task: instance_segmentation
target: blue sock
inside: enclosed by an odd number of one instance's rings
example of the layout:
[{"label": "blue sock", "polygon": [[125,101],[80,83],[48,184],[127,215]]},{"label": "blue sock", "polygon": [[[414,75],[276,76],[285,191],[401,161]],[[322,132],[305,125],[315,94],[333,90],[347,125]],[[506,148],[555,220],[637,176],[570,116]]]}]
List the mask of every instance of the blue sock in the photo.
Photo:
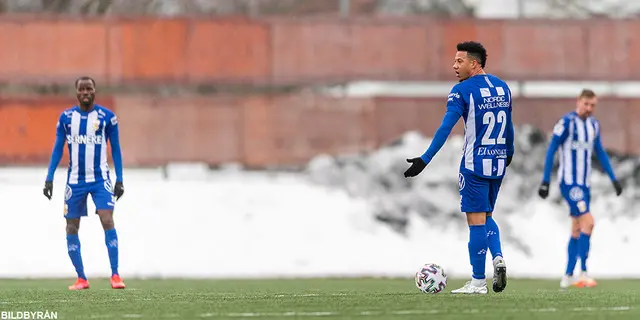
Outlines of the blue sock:
[{"label": "blue sock", "polygon": [[571,237],[568,244],[568,259],[567,268],[565,274],[569,276],[573,276],[574,271],[576,263],[577,263],[578,256],[579,242],[578,238],[575,238]]},{"label": "blue sock", "polygon": [[590,247],[590,235],[583,233],[581,233],[579,239],[578,238],[579,246],[579,253],[581,261],[581,268],[583,272],[587,272],[587,268],[586,261],[587,261]]},{"label": "blue sock", "polygon": [[492,216],[488,216],[486,219],[486,225],[488,241],[488,247],[492,255],[493,260],[498,256],[502,257],[502,254],[500,238],[500,234],[498,226]]},{"label": "blue sock", "polygon": [[115,229],[105,230],[105,242],[108,250],[108,254],[112,271],[112,275],[118,275],[118,242],[117,233]]},{"label": "blue sock", "polygon": [[67,239],[68,253],[77,273],[78,278],[87,279],[85,275],[82,261],[81,252],[81,247],[79,238],[78,234],[68,234]]},{"label": "blue sock", "polygon": [[470,227],[470,240],[468,245],[470,258],[471,263],[473,272],[473,278],[478,279],[485,279],[486,254],[487,250],[488,244],[487,234],[485,225],[475,225]]}]

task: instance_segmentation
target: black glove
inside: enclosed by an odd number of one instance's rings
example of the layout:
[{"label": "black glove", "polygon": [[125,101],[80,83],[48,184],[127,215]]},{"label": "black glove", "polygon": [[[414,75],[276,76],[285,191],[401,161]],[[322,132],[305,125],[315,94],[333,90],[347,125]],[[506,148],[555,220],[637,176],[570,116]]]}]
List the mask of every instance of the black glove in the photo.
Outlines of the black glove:
[{"label": "black glove", "polygon": [[506,165],[508,167],[512,161],[513,156],[507,156]]},{"label": "black glove", "polygon": [[411,163],[411,165],[404,173],[404,177],[414,177],[421,173],[426,166],[427,164],[419,157],[415,158],[405,160],[409,163]]},{"label": "black glove", "polygon": [[119,199],[124,193],[124,187],[122,182],[116,182],[114,188],[114,195],[116,196],[116,200],[120,200]]},{"label": "black glove", "polygon": [[46,181],[44,186],[43,191],[44,196],[51,200],[52,196],[52,193],[53,185],[52,181]]},{"label": "black glove", "polygon": [[538,191],[539,196],[543,199],[545,199],[548,197],[549,191],[549,183],[547,182],[543,182],[540,186],[540,187]]},{"label": "black glove", "polygon": [[620,183],[616,180],[617,181],[613,181],[614,189],[615,187],[616,195],[618,196],[622,193],[623,189]]}]

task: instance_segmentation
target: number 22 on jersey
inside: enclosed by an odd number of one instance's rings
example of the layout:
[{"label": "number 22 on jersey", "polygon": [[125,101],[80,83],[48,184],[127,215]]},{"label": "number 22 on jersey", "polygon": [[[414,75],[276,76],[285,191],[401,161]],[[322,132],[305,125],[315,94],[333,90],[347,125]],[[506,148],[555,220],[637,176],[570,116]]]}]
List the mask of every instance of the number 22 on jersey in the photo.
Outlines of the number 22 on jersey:
[{"label": "number 22 on jersey", "polygon": [[[498,144],[502,145],[506,144],[505,133],[507,122],[507,114],[505,110],[500,110],[496,112],[489,110],[484,113],[483,118],[483,124],[487,126],[481,142],[484,146],[494,145]],[[496,126],[496,122],[500,126],[500,130],[498,134],[497,138],[491,138],[492,133],[493,133]]]}]

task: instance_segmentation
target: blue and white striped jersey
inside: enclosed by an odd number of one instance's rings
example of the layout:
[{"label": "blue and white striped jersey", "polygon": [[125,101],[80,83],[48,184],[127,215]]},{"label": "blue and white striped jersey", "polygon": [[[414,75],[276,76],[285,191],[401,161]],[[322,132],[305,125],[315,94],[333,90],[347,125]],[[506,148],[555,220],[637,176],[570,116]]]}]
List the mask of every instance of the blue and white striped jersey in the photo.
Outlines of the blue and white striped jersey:
[{"label": "blue and white striped jersey", "polygon": [[454,112],[463,117],[465,124],[465,140],[460,170],[470,172],[481,177],[498,179],[503,177],[505,173],[507,157],[513,156],[514,148],[514,130],[512,120],[512,98],[510,89],[504,81],[494,75],[482,74],[473,76],[455,85],[448,96],[447,111]]},{"label": "blue and white striped jersey", "polygon": [[107,159],[107,142],[111,141],[112,148],[114,153],[114,159],[118,181],[122,181],[121,172],[121,160],[118,133],[118,119],[113,112],[100,105],[94,105],[93,109],[88,112],[83,111],[77,106],[63,111],[57,123],[56,136],[56,144],[49,169],[47,180],[51,182],[56,167],[62,155],[62,146],[66,141],[70,157],[69,166],[67,174],[67,183],[73,185],[97,182],[110,181],[109,170]]},{"label": "blue and white striped jersey", "polygon": [[549,183],[553,155],[558,148],[559,156],[558,178],[561,185],[572,186],[582,186],[589,187],[592,168],[592,157],[595,151],[605,170],[612,180],[616,180],[607,155],[601,143],[601,134],[600,123],[592,116],[583,119],[574,111],[565,115],[554,125],[552,141],[547,154],[547,159],[545,163],[544,181]]}]

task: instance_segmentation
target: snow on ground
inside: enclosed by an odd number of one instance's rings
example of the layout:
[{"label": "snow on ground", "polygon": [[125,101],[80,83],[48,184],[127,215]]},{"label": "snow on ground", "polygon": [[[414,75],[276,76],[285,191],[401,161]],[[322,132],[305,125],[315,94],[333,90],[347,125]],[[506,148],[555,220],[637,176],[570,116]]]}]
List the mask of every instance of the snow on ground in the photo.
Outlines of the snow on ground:
[{"label": "snow on ground", "polygon": [[[419,178],[407,180],[401,174],[408,167],[404,159],[422,154],[430,139],[409,132],[396,143],[369,154],[333,157],[317,156],[302,172],[246,172],[234,167],[213,171],[197,166],[172,166],[165,169],[125,169],[126,194],[117,204],[116,225],[119,235],[121,273],[126,277],[248,277],[380,276],[411,276],[425,262],[436,262],[444,266],[450,275],[464,277],[470,274],[467,249],[468,229],[459,207],[457,174],[462,138],[452,138]],[[569,229],[567,211],[554,185],[549,199],[543,201],[536,196],[546,144],[542,136],[528,128],[520,128],[516,154],[500,195],[495,216],[501,228],[504,252],[511,276],[530,277],[557,277],[563,273]],[[0,225],[1,252],[0,277],[72,277],[75,273],[66,253],[63,212],[64,169],[57,172],[53,200],[49,201],[40,193],[46,168],[2,168],[0,172],[0,200],[4,205],[3,221]],[[637,214],[638,188],[638,159],[615,160],[614,165],[627,186],[623,197],[615,198],[610,182],[599,172],[594,172],[594,202],[592,208],[597,220],[590,262],[591,274],[600,277],[638,277],[636,254],[640,239],[635,231],[640,224]],[[90,277],[109,275],[109,264],[99,219],[91,214],[82,224],[80,234],[85,268]]]}]

